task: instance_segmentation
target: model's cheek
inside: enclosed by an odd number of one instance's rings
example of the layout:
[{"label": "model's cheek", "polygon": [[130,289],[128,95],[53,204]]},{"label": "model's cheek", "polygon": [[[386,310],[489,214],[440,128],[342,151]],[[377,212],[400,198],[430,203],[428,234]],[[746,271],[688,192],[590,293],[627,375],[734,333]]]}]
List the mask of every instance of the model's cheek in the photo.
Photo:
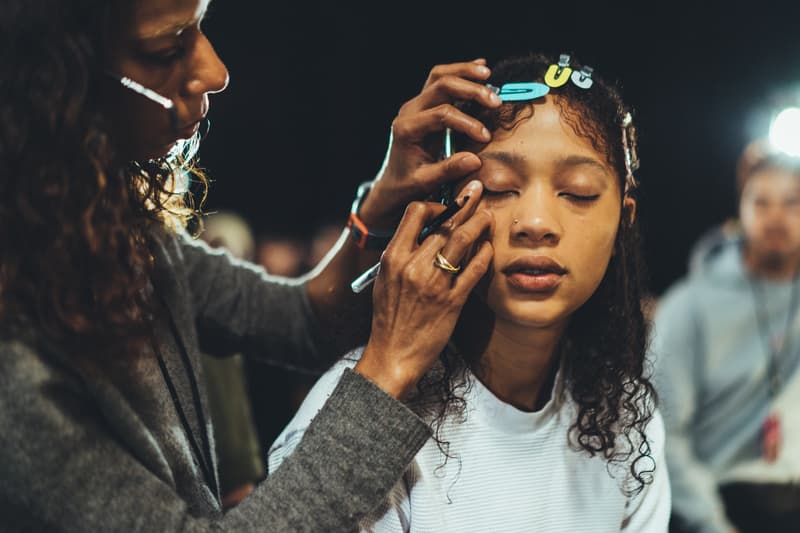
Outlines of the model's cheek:
[{"label": "model's cheek", "polygon": [[608,268],[613,253],[616,236],[616,231],[607,231],[598,233],[596,225],[593,232],[589,227],[584,229],[583,238],[575,242],[576,246],[573,247],[575,261],[568,265],[578,284],[581,299],[588,299],[594,292],[601,282]]}]

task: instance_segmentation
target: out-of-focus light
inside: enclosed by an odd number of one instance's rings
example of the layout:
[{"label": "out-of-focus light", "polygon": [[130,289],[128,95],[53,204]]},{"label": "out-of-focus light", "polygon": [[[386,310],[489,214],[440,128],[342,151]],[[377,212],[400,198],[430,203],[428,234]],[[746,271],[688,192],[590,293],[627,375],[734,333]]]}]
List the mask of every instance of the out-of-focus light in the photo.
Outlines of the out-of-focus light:
[{"label": "out-of-focus light", "polygon": [[771,123],[769,137],[770,141],[777,149],[790,155],[800,157],[800,108],[796,107],[792,107],[782,110]]}]

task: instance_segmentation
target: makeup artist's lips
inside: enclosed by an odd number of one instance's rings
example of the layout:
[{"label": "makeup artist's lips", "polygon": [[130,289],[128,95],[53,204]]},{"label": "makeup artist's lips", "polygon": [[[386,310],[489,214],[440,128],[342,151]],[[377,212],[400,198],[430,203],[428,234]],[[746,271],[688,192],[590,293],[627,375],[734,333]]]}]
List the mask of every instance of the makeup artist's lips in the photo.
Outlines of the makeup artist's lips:
[{"label": "makeup artist's lips", "polygon": [[545,256],[530,256],[517,259],[503,269],[502,272],[506,277],[510,285],[519,291],[540,293],[553,291],[559,284],[568,271],[554,260]]},{"label": "makeup artist's lips", "polygon": [[187,139],[193,136],[198,130],[202,119],[199,119],[183,127],[178,130],[179,139]]}]

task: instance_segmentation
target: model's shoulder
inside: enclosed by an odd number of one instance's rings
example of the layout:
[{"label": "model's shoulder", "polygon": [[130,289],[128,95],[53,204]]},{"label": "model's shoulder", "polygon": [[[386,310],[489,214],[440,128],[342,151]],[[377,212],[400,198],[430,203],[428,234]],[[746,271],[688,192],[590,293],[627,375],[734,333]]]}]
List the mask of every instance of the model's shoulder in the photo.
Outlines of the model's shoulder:
[{"label": "model's shoulder", "polygon": [[665,427],[663,417],[660,408],[656,407],[653,412],[653,416],[646,426],[646,432],[648,440],[653,445],[657,446],[658,450],[663,450],[664,444],[666,437]]}]

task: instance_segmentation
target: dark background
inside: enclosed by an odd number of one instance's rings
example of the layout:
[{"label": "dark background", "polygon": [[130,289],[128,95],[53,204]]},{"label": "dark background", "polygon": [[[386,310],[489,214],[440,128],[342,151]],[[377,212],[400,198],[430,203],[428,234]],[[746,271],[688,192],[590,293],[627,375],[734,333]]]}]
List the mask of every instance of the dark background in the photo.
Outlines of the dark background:
[{"label": "dark background", "polygon": [[490,64],[506,55],[528,51],[569,52],[610,80],[619,80],[624,97],[634,109],[640,137],[640,210],[652,290],[657,295],[685,271],[688,249],[705,229],[735,214],[734,169],[739,152],[752,136],[765,133],[771,107],[781,105],[791,90],[800,97],[800,2],[763,2],[746,4],[686,2],[595,3],[517,2],[375,2],[355,8],[336,2],[241,2],[214,0],[204,27],[230,70],[231,84],[226,92],[212,98],[212,130],[203,147],[201,162],[214,178],[207,210],[234,209],[244,215],[258,233],[285,233],[307,238],[323,222],[344,222],[357,184],[374,176],[385,153],[389,125],[401,104],[418,93],[433,64],[485,57]]}]

